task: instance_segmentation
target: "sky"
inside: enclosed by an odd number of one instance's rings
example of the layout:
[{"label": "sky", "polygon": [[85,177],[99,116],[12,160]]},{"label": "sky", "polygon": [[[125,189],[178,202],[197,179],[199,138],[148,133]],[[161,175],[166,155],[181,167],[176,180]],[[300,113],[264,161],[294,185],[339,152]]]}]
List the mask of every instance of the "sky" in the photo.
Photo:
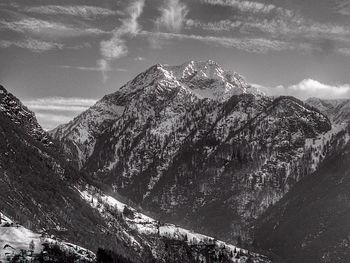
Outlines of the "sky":
[{"label": "sky", "polygon": [[225,69],[235,71],[245,77],[248,82],[258,86],[269,95],[287,94],[303,99],[310,97],[333,98],[350,98],[350,0],[98,0],[0,0],[0,83],[19,98],[35,112],[39,121],[45,129],[51,129],[70,120],[106,94],[112,93],[139,73],[157,63],[176,65],[192,60],[214,60]]}]

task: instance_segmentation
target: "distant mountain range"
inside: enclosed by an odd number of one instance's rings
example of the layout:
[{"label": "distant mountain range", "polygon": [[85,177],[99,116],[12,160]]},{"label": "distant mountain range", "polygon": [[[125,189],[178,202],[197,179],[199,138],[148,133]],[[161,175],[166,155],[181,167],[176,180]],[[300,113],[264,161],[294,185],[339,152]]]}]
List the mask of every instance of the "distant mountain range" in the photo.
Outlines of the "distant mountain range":
[{"label": "distant mountain range", "polygon": [[[337,258],[347,261],[350,256],[346,249],[346,235],[350,235],[344,225],[344,233],[335,224],[345,222],[347,210],[346,197],[346,168],[335,168],[346,163],[349,135],[347,125],[349,119],[348,100],[323,100],[312,98],[304,102],[289,96],[271,98],[250,85],[239,74],[225,70],[213,61],[190,61],[179,66],[155,65],[140,74],[113,93],[105,96],[93,106],[70,122],[47,133],[42,130],[31,112],[3,88],[0,96],[1,138],[0,179],[6,187],[0,194],[0,203],[4,212],[37,231],[46,231],[95,251],[99,245],[135,262],[180,262],[225,262],[281,262],[333,262]],[[183,228],[203,233],[208,236],[196,234]]]}]

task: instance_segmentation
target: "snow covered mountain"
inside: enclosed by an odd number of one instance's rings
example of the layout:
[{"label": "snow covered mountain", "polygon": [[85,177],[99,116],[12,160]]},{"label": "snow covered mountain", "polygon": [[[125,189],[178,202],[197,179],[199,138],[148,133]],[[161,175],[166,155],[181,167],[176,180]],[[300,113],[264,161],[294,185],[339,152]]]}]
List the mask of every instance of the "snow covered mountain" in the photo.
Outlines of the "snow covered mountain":
[{"label": "snow covered mountain", "polygon": [[[62,154],[60,144],[53,140],[41,138],[49,138],[36,121],[35,116],[22,105],[19,100],[2,88],[4,96],[0,98],[0,164],[0,205],[1,209],[0,230],[0,257],[28,260],[39,257],[52,257],[55,262],[71,262],[78,259],[94,261],[94,254],[88,250],[96,251],[101,247],[96,256],[112,250],[122,262],[142,263],[155,262],[182,262],[186,263],[203,262],[271,262],[268,258],[205,236],[168,224],[162,223],[144,215],[103,192],[107,189],[100,184],[94,184],[94,180],[87,178],[83,173],[76,170],[67,155]],[[26,116],[23,120],[19,118],[22,114]]]},{"label": "snow covered mountain", "polygon": [[[254,241],[250,233],[255,220],[269,207],[282,198],[297,181],[314,171],[327,154],[327,142],[332,136],[331,124],[328,118],[318,110],[292,97],[270,98],[249,85],[238,74],[223,70],[218,64],[212,61],[200,62],[192,61],[179,66],[155,65],[139,75],[112,94],[105,96],[94,106],[66,125],[61,126],[51,132],[52,136],[62,142],[67,150],[79,160],[81,170],[86,172],[96,180],[112,186],[115,191],[167,220],[171,220],[221,238],[237,243]],[[216,223],[219,217],[223,221],[220,225]]]},{"label": "snow covered mountain", "polygon": [[[186,112],[191,105],[204,98],[214,99],[220,101],[226,100],[233,95],[244,94],[249,93],[258,95],[263,94],[255,88],[247,84],[241,76],[236,73],[225,71],[217,64],[213,61],[201,62],[196,62],[192,61],[179,66],[164,66],[159,64],[150,68],[122,87],[116,92],[106,96],[85,112],[66,125],[62,125],[50,132],[53,137],[65,142],[67,150],[75,154],[81,167],[93,153],[97,137],[99,137],[104,129],[126,114],[138,116],[140,113],[146,122],[148,118],[162,117],[162,123],[159,132],[166,134],[170,125],[169,121],[174,121]],[[143,113],[137,110],[146,111]],[[162,112],[163,116],[159,116]]]}]

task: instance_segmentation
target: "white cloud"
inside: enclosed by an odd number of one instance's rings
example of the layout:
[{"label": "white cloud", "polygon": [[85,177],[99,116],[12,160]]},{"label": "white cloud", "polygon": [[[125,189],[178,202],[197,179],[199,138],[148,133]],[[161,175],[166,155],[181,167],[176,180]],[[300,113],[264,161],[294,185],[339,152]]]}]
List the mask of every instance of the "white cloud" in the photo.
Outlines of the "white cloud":
[{"label": "white cloud", "polygon": [[49,5],[43,6],[37,6],[24,8],[25,12],[41,14],[56,15],[68,15],[81,17],[87,19],[94,19],[100,17],[112,16],[115,15],[122,14],[122,12],[94,6],[78,5],[71,6]]},{"label": "white cloud", "polygon": [[[72,69],[76,70],[85,71],[100,72],[102,66],[103,68],[104,66],[101,65],[96,67],[76,66],[64,65],[63,65],[59,65],[58,68],[67,69]],[[128,70],[121,68],[107,68],[105,67],[104,69],[105,71],[120,72],[125,72]]]},{"label": "white cloud", "polygon": [[338,0],[336,1],[336,5],[334,9],[337,13],[338,13],[345,16],[349,16],[350,14],[350,1],[348,0]]},{"label": "white cloud", "polygon": [[26,35],[30,34],[31,35],[53,39],[67,38],[83,36],[95,36],[109,33],[104,31],[97,28],[93,28],[85,26],[78,27],[57,22],[49,21],[33,18],[25,18],[15,21],[10,21],[0,20],[0,29],[6,29],[25,34]]},{"label": "white cloud", "polygon": [[235,20],[237,21],[232,21],[228,19],[218,21],[214,22],[207,22],[207,23],[199,21],[200,20],[187,19],[185,24],[187,29],[198,28],[205,30],[212,31],[228,31],[236,29],[242,26],[244,23],[241,21]]},{"label": "white cloud", "polygon": [[65,46],[64,45],[59,43],[49,42],[32,39],[30,38],[31,39],[26,39],[18,41],[0,40],[0,47],[3,48],[7,48],[12,46],[16,46],[17,47],[31,50],[33,52],[38,52],[38,53],[56,49],[61,49]]},{"label": "white cloud", "polygon": [[272,10],[276,9],[276,6],[271,4],[265,4],[258,2],[250,1],[230,0],[201,0],[202,3],[213,5],[228,7],[236,8],[243,12],[261,13],[266,14],[270,13]]},{"label": "white cloud", "polygon": [[210,44],[221,46],[228,48],[234,48],[245,51],[251,53],[267,53],[270,51],[297,50],[306,51],[310,49],[309,45],[304,44],[292,43],[283,41],[266,39],[267,38],[238,38],[222,37],[208,36],[194,35],[174,33],[158,33],[146,31],[142,31],[141,34],[149,37],[152,39],[156,39],[167,40],[174,39],[183,40],[185,39],[190,40],[194,40],[204,42]]},{"label": "white cloud", "polygon": [[39,98],[25,100],[23,102],[28,108],[35,112],[37,118],[39,122],[43,127],[44,129],[49,130],[54,128],[61,124],[66,123],[73,119],[77,115],[86,110],[91,106],[95,104],[97,100],[96,99],[78,98],[51,97]]},{"label": "white cloud", "polygon": [[316,80],[310,79],[306,79],[295,85],[287,86],[288,87],[282,86],[272,87],[270,88],[257,85],[254,85],[266,93],[266,94],[275,96],[282,95],[288,95],[296,97],[300,99],[305,100],[311,97],[317,97],[323,99],[333,99],[346,98],[350,98],[350,84],[334,85],[330,85],[324,84]]},{"label": "white cloud", "polygon": [[52,113],[35,113],[36,117],[39,123],[43,128],[45,130],[51,130],[62,124],[68,123],[70,121],[77,115],[71,115],[69,116]]},{"label": "white cloud", "polygon": [[96,99],[78,98],[52,97],[47,97],[43,98],[38,98],[26,100],[24,100],[24,104],[28,106],[30,108],[35,108],[43,110],[44,109],[49,109],[50,107],[54,107],[56,111],[57,110],[68,111],[76,110],[80,111],[82,109],[92,106],[97,101]]},{"label": "white cloud", "polygon": [[137,61],[143,61],[146,59],[144,57],[138,56],[139,57],[135,57],[134,60]]},{"label": "white cloud", "polygon": [[319,23],[309,20],[305,20],[304,18],[297,16],[291,16],[277,17],[269,19],[253,16],[241,16],[234,20],[225,19],[214,22],[204,22],[197,20],[192,20],[190,19],[186,21],[186,26],[188,29],[195,28],[199,28],[204,30],[217,31],[230,31],[239,30],[240,33],[247,34],[252,34],[261,33],[268,34],[274,37],[293,38],[298,39],[302,38],[311,40],[318,39],[348,40],[350,36],[350,29],[345,26],[329,23]]},{"label": "white cloud", "polygon": [[339,54],[344,55],[348,57],[350,57],[350,48],[339,48],[337,51]]},{"label": "white cloud", "polygon": [[186,5],[178,0],[166,0],[164,6],[160,8],[161,15],[156,21],[156,25],[158,29],[158,31],[163,28],[170,32],[177,32],[181,31],[187,15],[189,11]]},{"label": "white cloud", "polygon": [[116,59],[120,58],[128,54],[128,49],[125,37],[134,37],[139,33],[140,29],[138,22],[138,20],[142,13],[144,8],[145,0],[136,0],[127,8],[126,12],[128,15],[128,17],[122,20],[121,26],[113,30],[111,39],[102,41],[100,44],[100,50],[102,58],[97,61],[98,66],[99,66],[101,71],[104,75],[104,79],[106,79],[106,72],[110,67],[111,62]]}]

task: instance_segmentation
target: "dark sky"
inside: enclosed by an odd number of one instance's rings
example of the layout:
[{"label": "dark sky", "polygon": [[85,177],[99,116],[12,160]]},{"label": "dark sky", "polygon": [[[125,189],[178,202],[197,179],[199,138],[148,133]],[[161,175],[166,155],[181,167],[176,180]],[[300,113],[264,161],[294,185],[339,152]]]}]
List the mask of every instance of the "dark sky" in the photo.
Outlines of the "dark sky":
[{"label": "dark sky", "polygon": [[0,0],[0,57],[2,64],[0,68],[0,82],[29,105],[36,113],[43,126],[48,129],[67,121],[104,95],[114,91],[137,74],[154,64],[159,63],[177,65],[189,60],[214,60],[226,68],[242,74],[250,83],[259,84],[268,94],[291,94],[303,99],[312,96],[331,98],[350,97],[350,1],[346,0],[194,0],[48,0]]}]

